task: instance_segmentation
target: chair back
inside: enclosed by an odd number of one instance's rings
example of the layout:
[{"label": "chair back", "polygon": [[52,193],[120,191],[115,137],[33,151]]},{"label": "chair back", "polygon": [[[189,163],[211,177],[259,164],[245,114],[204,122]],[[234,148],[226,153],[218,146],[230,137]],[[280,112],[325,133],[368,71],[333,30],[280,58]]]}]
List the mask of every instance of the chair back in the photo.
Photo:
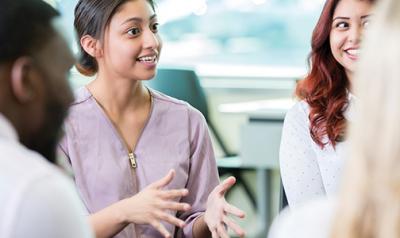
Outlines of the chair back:
[{"label": "chair back", "polygon": [[146,82],[146,85],[169,96],[182,100],[187,102],[202,113],[208,122],[209,117],[208,113],[207,102],[204,92],[200,84],[200,82],[194,70],[189,69],[167,68],[158,68],[157,74],[155,78],[151,80]]}]

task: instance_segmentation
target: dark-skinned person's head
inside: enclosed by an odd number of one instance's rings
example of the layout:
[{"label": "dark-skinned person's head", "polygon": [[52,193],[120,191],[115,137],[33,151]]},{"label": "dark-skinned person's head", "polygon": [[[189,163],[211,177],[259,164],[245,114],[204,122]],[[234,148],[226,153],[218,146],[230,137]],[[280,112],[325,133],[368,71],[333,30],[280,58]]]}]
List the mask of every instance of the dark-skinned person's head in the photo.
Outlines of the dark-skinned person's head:
[{"label": "dark-skinned person's head", "polygon": [[11,122],[18,135],[20,142],[28,148],[38,152],[51,162],[55,162],[56,146],[61,133],[60,129],[67,112],[68,107],[73,98],[67,79],[70,68],[74,63],[74,59],[64,38],[58,33],[56,25],[59,14],[56,10],[42,0],[0,0],[0,113]]}]

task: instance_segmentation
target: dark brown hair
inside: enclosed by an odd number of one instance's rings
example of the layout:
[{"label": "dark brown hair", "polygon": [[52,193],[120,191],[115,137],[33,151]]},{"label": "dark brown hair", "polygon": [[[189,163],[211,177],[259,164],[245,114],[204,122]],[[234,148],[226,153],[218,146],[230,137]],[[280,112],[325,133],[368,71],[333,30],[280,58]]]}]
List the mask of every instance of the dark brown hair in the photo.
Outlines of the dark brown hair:
[{"label": "dark brown hair", "polygon": [[[331,144],[334,148],[336,143],[343,140],[347,122],[344,116],[344,113],[348,105],[348,91],[350,84],[349,80],[342,65],[338,63],[332,54],[330,46],[330,34],[333,14],[340,0],[327,0],[324,6],[320,17],[314,29],[311,44],[312,49],[309,58],[310,71],[306,78],[298,83],[296,90],[296,94],[300,99],[304,99],[309,105],[310,109],[309,120],[310,118],[310,133],[313,140],[317,144],[322,148],[327,144]],[[323,141],[324,136],[327,136],[328,141]],[[372,3],[376,0],[365,0]]]},{"label": "dark brown hair", "polygon": [[[80,49],[80,56],[78,62],[76,66],[79,72],[87,76],[91,76],[97,73],[98,67],[96,60],[85,51],[80,44],[80,40],[83,36],[88,35],[96,39],[102,39],[104,35],[105,30],[110,21],[112,17],[117,11],[119,7],[129,0],[79,0],[75,8],[75,18],[74,23],[75,29],[77,33],[78,44]],[[153,0],[147,0],[147,1],[155,11],[155,6]]]}]

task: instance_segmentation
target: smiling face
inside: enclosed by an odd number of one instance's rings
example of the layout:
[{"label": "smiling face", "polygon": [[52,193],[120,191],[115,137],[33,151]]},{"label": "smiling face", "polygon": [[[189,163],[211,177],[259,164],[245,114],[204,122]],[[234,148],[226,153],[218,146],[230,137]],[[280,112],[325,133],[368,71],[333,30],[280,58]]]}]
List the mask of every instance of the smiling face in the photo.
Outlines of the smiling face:
[{"label": "smiling face", "polygon": [[340,0],[333,14],[332,23],[330,34],[330,45],[333,56],[344,68],[348,77],[353,73],[355,67],[355,63],[358,59],[358,55],[360,46],[362,33],[369,22],[369,16],[371,12],[372,6],[370,2],[365,0]]},{"label": "smiling face", "polygon": [[135,0],[133,1],[128,1],[119,7],[117,11],[113,16],[105,31],[103,49],[103,55],[101,59],[98,59],[99,63],[99,73],[105,72],[109,76],[120,78],[125,78],[137,80],[147,80],[154,77],[161,50],[161,40],[158,34],[158,22],[155,12],[147,0]]}]

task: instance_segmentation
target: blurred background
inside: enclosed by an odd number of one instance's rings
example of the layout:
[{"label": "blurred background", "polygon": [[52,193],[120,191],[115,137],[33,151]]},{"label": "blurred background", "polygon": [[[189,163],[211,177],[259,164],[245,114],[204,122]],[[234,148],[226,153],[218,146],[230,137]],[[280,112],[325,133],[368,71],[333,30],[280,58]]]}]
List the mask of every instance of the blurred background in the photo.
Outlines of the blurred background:
[{"label": "blurred background", "polygon": [[[163,47],[160,63],[160,69],[188,70],[193,71],[205,97],[208,113],[208,124],[215,128],[212,132],[217,158],[232,157],[218,160],[223,176],[239,172],[245,184],[239,184],[228,196],[229,201],[247,211],[247,218],[239,223],[246,229],[248,237],[265,237],[270,223],[281,207],[281,193],[278,163],[280,132],[285,112],[293,103],[293,90],[297,80],[301,79],[307,71],[307,57],[310,50],[310,42],[312,30],[317,21],[324,2],[323,0],[156,0],[158,17],[160,24],[160,34],[163,40]],[[73,14],[76,0],[47,0],[62,12],[63,30],[76,54],[77,50],[73,25]],[[85,84],[92,79],[81,76],[76,70],[71,69],[71,85],[76,88]],[[183,86],[174,84],[171,80],[170,91]],[[157,88],[157,79],[149,84]],[[255,197],[253,203],[250,194]]]}]

